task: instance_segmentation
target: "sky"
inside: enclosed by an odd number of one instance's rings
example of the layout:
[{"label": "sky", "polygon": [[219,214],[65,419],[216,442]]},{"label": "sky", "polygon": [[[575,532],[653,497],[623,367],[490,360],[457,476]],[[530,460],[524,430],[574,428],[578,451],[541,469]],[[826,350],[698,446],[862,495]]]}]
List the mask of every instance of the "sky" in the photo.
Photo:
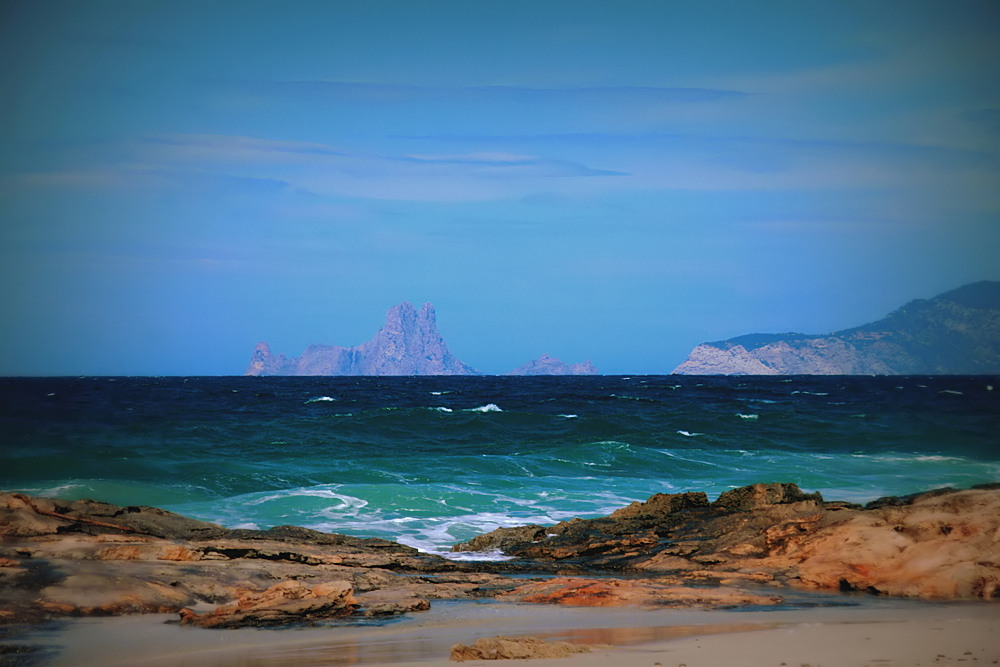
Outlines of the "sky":
[{"label": "sky", "polygon": [[754,332],[826,333],[879,319],[905,303],[1000,275],[1000,4],[992,0],[650,2],[570,0],[352,1],[0,0],[0,375],[242,375],[258,340],[292,357],[312,343],[358,345],[374,335],[389,308],[403,301],[435,304],[440,331],[454,356],[485,373],[504,373],[547,352],[571,364],[590,359],[603,374],[669,373],[697,344]]}]

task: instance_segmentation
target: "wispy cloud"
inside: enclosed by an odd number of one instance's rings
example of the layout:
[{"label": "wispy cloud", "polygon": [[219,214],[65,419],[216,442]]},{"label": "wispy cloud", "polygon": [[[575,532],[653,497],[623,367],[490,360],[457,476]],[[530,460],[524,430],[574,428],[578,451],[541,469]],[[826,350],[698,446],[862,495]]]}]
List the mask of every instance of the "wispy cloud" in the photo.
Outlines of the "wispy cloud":
[{"label": "wispy cloud", "polygon": [[277,96],[298,99],[323,99],[364,104],[402,103],[436,100],[491,102],[517,101],[543,104],[599,101],[603,104],[638,103],[656,103],[693,104],[727,102],[747,97],[747,93],[737,89],[698,87],[617,86],[548,86],[544,87],[489,85],[463,85],[443,86],[322,80],[249,80],[245,81],[205,81],[218,90]]},{"label": "wispy cloud", "polygon": [[[218,135],[174,135],[149,138],[109,152],[116,156],[115,162],[97,162],[89,168],[22,174],[17,184],[28,187],[77,188],[176,187],[195,193],[216,190],[229,193],[274,193],[289,190],[326,196],[425,201],[463,201],[521,196],[525,191],[549,189],[552,180],[623,176],[621,171],[597,168],[573,160],[496,152],[453,154],[376,153],[345,150],[325,144]],[[117,159],[127,153],[128,159]]]}]

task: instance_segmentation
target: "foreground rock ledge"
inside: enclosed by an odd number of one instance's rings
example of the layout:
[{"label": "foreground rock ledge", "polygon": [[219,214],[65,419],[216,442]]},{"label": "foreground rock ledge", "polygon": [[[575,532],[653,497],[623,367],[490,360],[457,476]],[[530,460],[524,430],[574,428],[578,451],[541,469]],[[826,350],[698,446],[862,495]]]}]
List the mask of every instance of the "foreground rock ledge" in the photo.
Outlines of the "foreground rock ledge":
[{"label": "foreground rock ledge", "polygon": [[491,597],[515,587],[513,581],[385,540],[357,538],[286,526],[265,531],[232,530],[149,507],[123,507],[91,501],[60,501],[13,494],[0,494],[0,622],[35,622],[55,617],[116,615],[139,613],[178,613],[182,624],[211,628],[264,627],[317,622],[359,616],[387,616],[429,609],[431,599]]},{"label": "foreground rock ledge", "polygon": [[[455,550],[503,550],[519,559],[513,563],[454,562],[392,542],[323,533],[289,525],[268,530],[232,530],[149,507],[123,507],[88,500],[63,501],[0,493],[0,623],[36,622],[55,617],[177,612],[181,623],[208,628],[258,627],[320,622],[359,616],[386,616],[427,610],[435,599],[490,598],[513,602],[597,606],[672,606],[731,607],[780,603],[778,595],[760,593],[760,584],[787,585],[937,599],[1000,599],[1000,484],[963,491],[947,490],[877,501],[866,507],[825,501],[817,494],[805,494],[793,484],[757,484],[724,493],[713,503],[702,493],[658,494],[601,518],[494,531],[459,546]],[[563,576],[526,579],[524,573],[558,572]],[[629,574],[627,578],[607,578],[609,571]]]},{"label": "foreground rock ledge", "polygon": [[943,489],[901,498],[883,498],[864,507],[841,502],[824,502],[819,493],[805,494],[795,484],[757,484],[725,492],[711,504],[704,493],[656,494],[644,503],[634,503],[603,518],[563,522],[556,525],[499,529],[454,547],[455,551],[499,549],[521,559],[585,564],[590,568],[668,573],[678,580],[709,580],[729,584],[746,579],[807,587],[932,599],[1000,599],[1000,483],[964,490]]}]

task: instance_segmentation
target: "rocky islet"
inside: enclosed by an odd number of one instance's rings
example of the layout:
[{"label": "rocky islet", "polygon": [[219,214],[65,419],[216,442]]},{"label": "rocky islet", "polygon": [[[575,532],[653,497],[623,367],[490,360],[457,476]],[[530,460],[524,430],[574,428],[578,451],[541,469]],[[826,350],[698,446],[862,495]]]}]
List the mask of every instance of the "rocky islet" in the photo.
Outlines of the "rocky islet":
[{"label": "rocky islet", "polygon": [[[244,374],[248,376],[422,376],[429,375],[452,376],[483,375],[479,371],[459,360],[449,350],[447,344],[437,328],[435,307],[427,302],[418,310],[410,302],[403,302],[387,310],[384,324],[369,341],[357,346],[348,347],[317,344],[311,345],[298,357],[290,358],[283,354],[274,354],[266,341],[258,343],[251,357],[251,361]],[[576,364],[567,364],[546,353],[539,358],[531,361],[506,374],[509,375],[595,375],[599,372],[589,361]]]}]

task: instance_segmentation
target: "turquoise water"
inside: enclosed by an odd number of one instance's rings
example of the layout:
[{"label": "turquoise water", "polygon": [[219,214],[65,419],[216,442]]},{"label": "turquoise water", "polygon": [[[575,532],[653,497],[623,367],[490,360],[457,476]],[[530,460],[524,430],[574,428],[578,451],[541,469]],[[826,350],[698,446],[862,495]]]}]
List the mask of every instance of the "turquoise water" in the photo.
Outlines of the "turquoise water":
[{"label": "turquoise water", "polygon": [[706,491],[711,498],[730,488],[760,481],[789,481],[833,499],[865,502],[884,495],[1000,481],[1000,377],[813,377],[755,378],[668,376],[596,377],[242,378],[0,378],[0,488],[65,498],[89,497],[121,504],[153,505],[234,527],[269,527],[286,523],[353,535],[386,537],[435,553],[494,527],[598,516],[657,492]]}]

